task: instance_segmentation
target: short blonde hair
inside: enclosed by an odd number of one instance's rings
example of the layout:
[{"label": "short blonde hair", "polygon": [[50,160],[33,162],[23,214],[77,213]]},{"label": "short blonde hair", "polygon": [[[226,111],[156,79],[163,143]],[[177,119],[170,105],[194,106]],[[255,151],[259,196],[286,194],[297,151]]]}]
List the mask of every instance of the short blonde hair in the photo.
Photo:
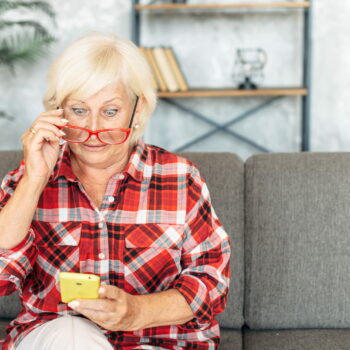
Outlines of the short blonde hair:
[{"label": "short blonde hair", "polygon": [[157,100],[157,93],[152,84],[152,73],[148,63],[137,46],[131,41],[120,37],[112,33],[91,32],[72,43],[55,60],[50,67],[47,75],[48,85],[43,100],[46,111],[54,109],[61,105],[69,97],[79,99],[87,98],[96,93],[110,83],[122,84],[126,91],[131,101],[136,101],[136,95],[145,99],[140,115],[139,123],[140,127],[133,132],[131,142],[136,143],[143,133],[145,129],[150,116],[155,109]]}]

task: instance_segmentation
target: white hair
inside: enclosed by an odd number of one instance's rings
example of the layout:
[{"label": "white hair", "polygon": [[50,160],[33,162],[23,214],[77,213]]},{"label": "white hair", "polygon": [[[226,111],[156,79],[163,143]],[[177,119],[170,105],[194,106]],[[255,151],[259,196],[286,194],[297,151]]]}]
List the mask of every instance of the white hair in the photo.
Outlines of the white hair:
[{"label": "white hair", "polygon": [[112,33],[106,33],[92,32],[75,41],[64,50],[62,54],[57,57],[50,67],[47,76],[48,83],[43,102],[46,111],[54,109],[61,105],[69,97],[79,99],[87,98],[96,93],[107,85],[113,83],[117,84],[121,83],[125,89],[131,101],[136,101],[136,96],[145,97],[139,120],[140,127],[133,132],[131,142],[134,143],[140,138],[144,131],[150,116],[155,109],[157,100],[157,92],[152,84],[152,73],[148,63],[137,46],[131,41],[120,37]]}]

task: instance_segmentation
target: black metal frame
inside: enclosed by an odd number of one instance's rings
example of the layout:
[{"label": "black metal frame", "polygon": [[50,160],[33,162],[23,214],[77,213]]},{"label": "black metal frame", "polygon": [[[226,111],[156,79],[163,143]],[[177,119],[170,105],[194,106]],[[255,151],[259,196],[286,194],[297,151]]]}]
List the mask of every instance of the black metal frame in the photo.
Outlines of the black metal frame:
[{"label": "black metal frame", "polygon": [[[303,44],[304,49],[303,68],[303,87],[307,90],[307,94],[302,97],[301,139],[301,151],[310,151],[310,118],[311,96],[311,60],[312,48],[311,35],[312,25],[311,21],[312,7],[312,0],[309,0],[310,7],[304,9],[304,40]],[[210,136],[219,131],[223,131],[240,140],[254,147],[263,152],[271,152],[271,151],[246,137],[227,128],[232,125],[252,115],[262,109],[272,104],[273,102],[287,96],[277,96],[266,101],[258,106],[247,111],[239,115],[227,122],[223,124],[216,123],[210,118],[198,112],[183,106],[172,99],[166,98],[162,98],[163,101],[176,107],[211,125],[213,129],[197,137],[174,150],[176,152],[182,151],[196,143]],[[132,41],[138,46],[140,46],[140,12],[135,9],[135,5],[139,4],[139,0],[132,0]],[[149,4],[156,1],[152,0]]]}]

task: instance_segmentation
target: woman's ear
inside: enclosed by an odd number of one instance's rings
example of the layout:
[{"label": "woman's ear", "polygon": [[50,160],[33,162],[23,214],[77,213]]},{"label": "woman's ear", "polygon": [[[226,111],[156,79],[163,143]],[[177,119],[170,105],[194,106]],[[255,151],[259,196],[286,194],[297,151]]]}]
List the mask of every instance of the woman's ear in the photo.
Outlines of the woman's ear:
[{"label": "woman's ear", "polygon": [[146,100],[144,96],[142,95],[141,95],[138,100],[136,109],[135,114],[135,124],[140,124],[140,114],[144,106]]}]

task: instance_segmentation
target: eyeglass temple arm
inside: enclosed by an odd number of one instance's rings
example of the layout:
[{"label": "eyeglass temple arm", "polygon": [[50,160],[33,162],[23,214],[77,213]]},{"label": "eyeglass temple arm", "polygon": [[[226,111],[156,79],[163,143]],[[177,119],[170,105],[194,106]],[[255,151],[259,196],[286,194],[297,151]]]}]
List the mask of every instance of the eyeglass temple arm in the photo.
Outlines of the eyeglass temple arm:
[{"label": "eyeglass temple arm", "polygon": [[128,129],[129,128],[131,128],[133,122],[134,116],[138,101],[139,97],[140,96],[136,96],[136,100],[133,111],[132,115],[129,125]]}]

